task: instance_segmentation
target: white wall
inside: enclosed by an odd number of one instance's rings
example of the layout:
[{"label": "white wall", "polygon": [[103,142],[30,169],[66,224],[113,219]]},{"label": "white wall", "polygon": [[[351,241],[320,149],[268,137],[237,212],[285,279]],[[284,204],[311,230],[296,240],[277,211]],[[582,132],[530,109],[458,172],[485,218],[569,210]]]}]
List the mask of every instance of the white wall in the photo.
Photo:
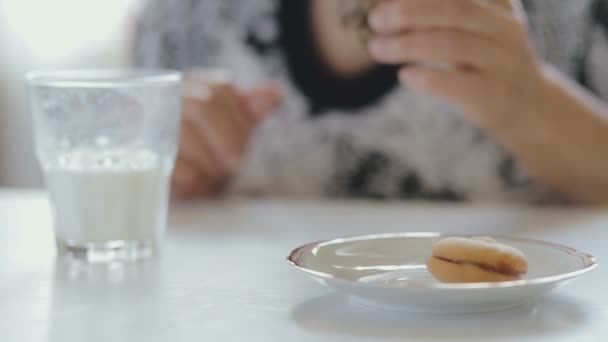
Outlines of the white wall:
[{"label": "white wall", "polygon": [[30,115],[28,111],[23,76],[27,70],[57,68],[87,68],[120,67],[127,66],[130,59],[129,48],[132,35],[133,18],[140,2],[135,0],[0,0],[0,186],[36,186],[40,184],[39,172],[33,156]]}]

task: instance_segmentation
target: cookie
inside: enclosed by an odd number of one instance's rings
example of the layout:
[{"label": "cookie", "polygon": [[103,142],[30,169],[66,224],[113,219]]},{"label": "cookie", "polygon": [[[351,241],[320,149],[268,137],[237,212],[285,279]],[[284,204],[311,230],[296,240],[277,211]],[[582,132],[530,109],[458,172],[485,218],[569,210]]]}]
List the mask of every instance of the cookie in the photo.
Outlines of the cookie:
[{"label": "cookie", "polygon": [[363,44],[367,44],[372,32],[368,24],[368,19],[369,13],[381,0],[342,0],[339,4],[341,22],[346,27],[355,31],[362,43]]},{"label": "cookie", "polygon": [[466,238],[454,237],[441,240],[433,246],[433,255],[427,260],[427,267],[431,274],[441,282],[450,283],[467,283],[512,281],[519,280],[527,273],[528,263],[524,254],[515,248],[502,244],[490,238]]}]

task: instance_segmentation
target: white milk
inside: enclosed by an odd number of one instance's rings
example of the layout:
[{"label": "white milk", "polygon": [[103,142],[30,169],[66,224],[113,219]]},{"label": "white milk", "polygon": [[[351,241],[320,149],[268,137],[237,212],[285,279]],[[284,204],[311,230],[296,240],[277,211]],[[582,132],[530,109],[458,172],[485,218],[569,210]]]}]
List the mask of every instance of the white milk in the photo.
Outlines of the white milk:
[{"label": "white milk", "polygon": [[45,177],[54,210],[57,238],[62,241],[72,244],[81,244],[111,241],[156,241],[165,230],[170,170],[164,166],[154,153],[147,151],[116,151],[95,154],[89,151],[79,151],[63,157],[57,165],[45,167]]}]

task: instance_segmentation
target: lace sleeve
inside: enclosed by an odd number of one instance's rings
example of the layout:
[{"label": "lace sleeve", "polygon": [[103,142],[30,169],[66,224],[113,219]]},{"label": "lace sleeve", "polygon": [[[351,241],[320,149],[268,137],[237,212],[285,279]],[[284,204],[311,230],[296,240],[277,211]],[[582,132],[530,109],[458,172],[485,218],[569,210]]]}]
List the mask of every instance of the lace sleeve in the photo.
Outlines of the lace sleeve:
[{"label": "lace sleeve", "polygon": [[[150,0],[143,12],[137,29],[134,47],[134,64],[141,67],[156,67],[180,69],[212,65],[216,59],[215,54],[221,47],[221,32],[225,30],[227,19],[222,10],[226,5],[225,1],[211,0]],[[228,1],[231,5],[235,1]]]},{"label": "lace sleeve", "polygon": [[177,43],[174,38],[175,30],[172,26],[174,21],[179,21],[178,15],[171,5],[175,1],[157,0],[150,0],[144,9],[139,19],[135,38],[133,55],[134,57],[134,64],[139,67],[149,67],[174,68],[179,64],[177,53],[178,48]]}]

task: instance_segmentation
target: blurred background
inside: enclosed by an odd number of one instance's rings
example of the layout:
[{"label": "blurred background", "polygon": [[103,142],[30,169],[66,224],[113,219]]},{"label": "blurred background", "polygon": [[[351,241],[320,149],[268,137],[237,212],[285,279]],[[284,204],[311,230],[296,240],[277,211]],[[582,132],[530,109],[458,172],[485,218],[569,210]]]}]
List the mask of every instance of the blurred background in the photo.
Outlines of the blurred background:
[{"label": "blurred background", "polygon": [[28,70],[55,68],[107,68],[128,66],[131,60],[130,48],[138,15],[145,4],[145,0],[0,0],[0,187],[33,187],[41,185],[41,177],[35,161],[32,148],[31,125],[23,76]]}]

